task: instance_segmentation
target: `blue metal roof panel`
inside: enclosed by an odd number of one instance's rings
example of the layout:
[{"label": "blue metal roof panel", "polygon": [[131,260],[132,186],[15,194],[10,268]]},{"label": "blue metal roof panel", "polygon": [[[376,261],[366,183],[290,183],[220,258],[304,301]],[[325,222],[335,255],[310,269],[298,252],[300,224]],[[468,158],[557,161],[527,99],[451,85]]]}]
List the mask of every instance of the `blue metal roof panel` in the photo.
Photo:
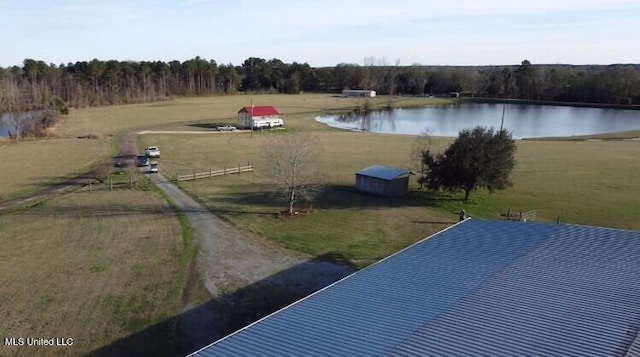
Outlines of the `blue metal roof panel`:
[{"label": "blue metal roof panel", "polygon": [[368,176],[385,180],[392,180],[408,175],[409,171],[405,169],[384,166],[378,165],[372,165],[357,172],[358,175]]},{"label": "blue metal roof panel", "polygon": [[640,326],[640,233],[580,226],[467,220],[363,270],[198,352],[197,356],[417,356],[615,356],[639,350],[637,336]]}]

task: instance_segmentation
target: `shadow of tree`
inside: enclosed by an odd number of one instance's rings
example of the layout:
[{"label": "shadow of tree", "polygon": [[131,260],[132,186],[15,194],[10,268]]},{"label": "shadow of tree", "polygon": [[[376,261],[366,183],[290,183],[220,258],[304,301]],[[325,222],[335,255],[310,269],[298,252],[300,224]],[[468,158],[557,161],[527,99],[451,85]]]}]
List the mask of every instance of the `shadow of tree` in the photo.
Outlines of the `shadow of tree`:
[{"label": "shadow of tree", "polygon": [[[389,198],[358,191],[353,186],[341,185],[327,185],[313,202],[303,201],[298,201],[296,206],[300,208],[308,208],[311,204],[313,208],[336,209],[349,209],[353,208],[380,209],[406,207],[436,207],[444,202],[458,200],[445,193],[436,193],[425,191],[412,191],[407,195],[403,197]],[[234,209],[226,207],[247,207],[256,206],[276,212],[283,209],[286,205],[284,201],[264,187],[247,186],[246,189],[240,188],[236,192],[215,198],[217,205],[211,210],[215,213],[223,215],[252,214],[264,214],[241,209]]]},{"label": "shadow of tree", "polygon": [[329,253],[298,264],[250,285],[222,294],[201,305],[188,309],[177,315],[84,355],[89,357],[118,356],[183,356],[201,348],[306,296],[354,272],[356,267],[335,263],[348,261],[338,254]]},{"label": "shadow of tree", "polygon": [[[217,127],[230,124],[230,122],[226,121],[228,122],[218,122],[198,123],[193,123],[187,124],[188,126],[197,128],[217,130]],[[236,123],[231,123],[232,126]]]}]

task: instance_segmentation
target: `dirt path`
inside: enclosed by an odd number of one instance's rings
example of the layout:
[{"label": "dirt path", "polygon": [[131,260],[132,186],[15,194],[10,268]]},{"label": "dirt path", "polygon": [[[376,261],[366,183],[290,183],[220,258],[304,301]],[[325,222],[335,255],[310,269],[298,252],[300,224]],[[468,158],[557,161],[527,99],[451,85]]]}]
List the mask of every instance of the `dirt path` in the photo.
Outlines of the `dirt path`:
[{"label": "dirt path", "polygon": [[[74,190],[87,185],[88,181],[97,177],[97,172],[101,169],[95,169],[97,170],[68,179],[36,192],[31,193],[27,195],[6,201],[0,202],[0,211],[7,210],[32,204],[50,197]],[[123,136],[119,142],[119,153],[117,157],[101,164],[101,167],[106,166],[113,167],[118,162],[125,164],[133,161],[137,153],[136,142],[136,133],[130,133]]]},{"label": "dirt path", "polygon": [[1,202],[0,203],[0,212],[14,208],[26,206],[56,195],[84,186],[92,176],[89,174],[76,177],[54,185],[47,188],[25,196]]},{"label": "dirt path", "polygon": [[221,135],[230,134],[245,133],[249,133],[252,131],[248,130],[239,129],[232,131],[202,130],[146,130],[138,132],[139,135],[152,134],[200,134],[198,135],[205,134],[212,134]]}]

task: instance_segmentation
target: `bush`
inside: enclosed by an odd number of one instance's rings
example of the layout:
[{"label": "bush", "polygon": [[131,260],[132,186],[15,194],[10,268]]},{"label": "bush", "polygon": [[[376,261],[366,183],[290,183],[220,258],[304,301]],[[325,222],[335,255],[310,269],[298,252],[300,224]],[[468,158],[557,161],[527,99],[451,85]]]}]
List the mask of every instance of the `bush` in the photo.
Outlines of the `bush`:
[{"label": "bush", "polygon": [[58,121],[58,113],[50,109],[40,111],[23,113],[20,118],[21,122],[20,126],[22,127],[21,131],[19,136],[24,138],[27,137],[47,137],[49,132],[48,129],[53,127]]},{"label": "bush", "polygon": [[49,103],[49,107],[60,114],[67,115],[69,114],[69,109],[67,105],[62,98],[58,97],[59,96],[55,96],[50,99]]}]

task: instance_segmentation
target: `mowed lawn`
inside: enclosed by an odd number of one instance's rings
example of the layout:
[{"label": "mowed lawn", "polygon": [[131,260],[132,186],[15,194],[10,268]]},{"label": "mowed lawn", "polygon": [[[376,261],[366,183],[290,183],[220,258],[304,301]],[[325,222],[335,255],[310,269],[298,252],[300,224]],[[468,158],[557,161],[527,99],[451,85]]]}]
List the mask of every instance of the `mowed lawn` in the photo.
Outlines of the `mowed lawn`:
[{"label": "mowed lawn", "polygon": [[58,182],[67,177],[82,173],[107,157],[108,139],[93,140],[89,139],[65,138],[22,142],[15,143],[7,140],[0,142],[0,160],[1,164],[0,175],[0,201],[9,199],[41,189],[53,183]]},{"label": "mowed lawn", "polygon": [[[412,179],[412,187],[416,190],[407,198],[390,200],[358,193],[353,190],[356,171],[374,163],[407,168],[414,137],[350,132],[330,129],[314,121],[310,114],[284,116],[289,130],[249,134],[235,133],[192,135],[160,134],[141,136],[142,145],[160,145],[163,151],[161,168],[167,177],[254,163],[256,172],[181,183],[184,188],[204,202],[215,212],[244,228],[290,247],[312,254],[333,254],[359,265],[366,265],[428,235],[457,220],[457,212],[464,207],[471,216],[500,220],[503,213],[536,210],[539,221],[554,222],[559,216],[562,222],[628,229],[640,229],[640,208],[637,203],[640,192],[640,180],[633,179],[640,170],[640,141],[518,141],[517,164],[513,174],[514,188],[491,195],[482,190],[472,194],[472,202],[462,204],[460,194],[443,194],[435,195],[417,190],[417,184]],[[313,134],[320,154],[317,163],[327,190],[313,205],[314,213],[305,217],[290,219],[276,219],[274,213],[285,208],[285,204],[272,195],[263,149],[275,135],[288,135],[296,131],[307,131]],[[434,138],[433,150],[442,150],[451,142],[451,138]],[[299,208],[307,208],[307,203],[300,203]]]},{"label": "mowed lawn", "polygon": [[[109,135],[115,135],[133,130],[153,129],[160,126],[180,127],[192,130],[202,129],[201,127],[188,125],[196,123],[237,123],[237,112],[243,107],[253,105],[273,105],[283,114],[294,114],[327,111],[333,109],[350,109],[364,105],[364,100],[360,98],[342,98],[327,94],[273,95],[239,95],[228,96],[196,97],[179,98],[163,102],[91,108],[72,111],[60,131],[65,136],[80,136],[92,134],[100,136]],[[390,97],[392,98],[379,97],[368,100],[370,106],[419,106],[431,103],[452,103],[446,99]]]},{"label": "mowed lawn", "polygon": [[[275,105],[283,113],[290,114],[326,111],[335,108],[353,108],[364,105],[364,100],[355,98],[341,98],[326,94],[305,94],[301,95],[246,95],[182,98],[167,101],[134,105],[124,105],[77,109],[72,109],[70,115],[64,116],[55,131],[58,137],[46,140],[15,142],[0,139],[0,161],[2,165],[0,172],[0,200],[5,200],[29,193],[68,177],[88,171],[94,165],[117,153],[117,137],[130,131],[152,129],[162,126],[176,127],[185,130],[202,130],[198,123],[207,123],[211,125],[218,123],[237,123],[237,111],[244,106],[255,105]],[[368,102],[373,106],[419,106],[428,103],[448,103],[448,100],[421,98],[397,98],[374,98]],[[89,136],[98,139],[77,139]]]},{"label": "mowed lawn", "polygon": [[[172,211],[161,197],[150,192],[123,190],[124,191],[82,192],[66,194],[31,208],[0,215],[0,280],[2,284],[0,291],[0,336],[7,337],[70,337],[74,342],[72,347],[16,347],[0,346],[0,356],[77,356],[111,344],[121,339],[174,316],[180,307],[180,295],[184,280],[184,269],[181,265],[183,250],[181,229]],[[168,354],[171,347],[171,330],[166,328],[155,331],[149,342],[150,346],[140,347],[157,355]]]},{"label": "mowed lawn", "polygon": [[[289,135],[283,132],[257,134],[252,138],[247,134],[197,135],[144,135],[141,141],[161,145],[163,152],[161,170],[170,178],[178,171],[182,175],[195,171],[207,171],[251,163],[255,164],[255,171],[193,182],[181,182],[181,186],[208,205],[213,212],[233,222],[238,226],[283,244],[288,247],[314,255],[332,254],[343,257],[358,265],[367,265],[457,221],[457,215],[427,205],[416,199],[388,199],[359,194],[353,190],[354,171],[374,163],[405,166],[409,158],[398,153],[409,151],[412,138],[328,130],[318,130],[313,137],[321,151],[317,164],[325,185],[325,192],[313,203],[314,213],[301,218],[277,219],[274,214],[285,208],[285,204],[272,195],[267,164],[261,150],[274,135]],[[301,202],[297,208],[308,209],[308,203]]]},{"label": "mowed lawn", "polygon": [[621,140],[619,141],[522,141],[518,143],[517,163],[513,177],[516,186],[508,190],[489,195],[483,192],[474,196],[474,203],[467,205],[469,213],[488,218],[497,218],[509,208],[513,211],[537,210],[538,220],[554,222],[559,217],[561,222],[636,230],[640,230],[640,205],[638,201],[640,194],[640,181],[637,176],[640,171],[640,140]]}]

